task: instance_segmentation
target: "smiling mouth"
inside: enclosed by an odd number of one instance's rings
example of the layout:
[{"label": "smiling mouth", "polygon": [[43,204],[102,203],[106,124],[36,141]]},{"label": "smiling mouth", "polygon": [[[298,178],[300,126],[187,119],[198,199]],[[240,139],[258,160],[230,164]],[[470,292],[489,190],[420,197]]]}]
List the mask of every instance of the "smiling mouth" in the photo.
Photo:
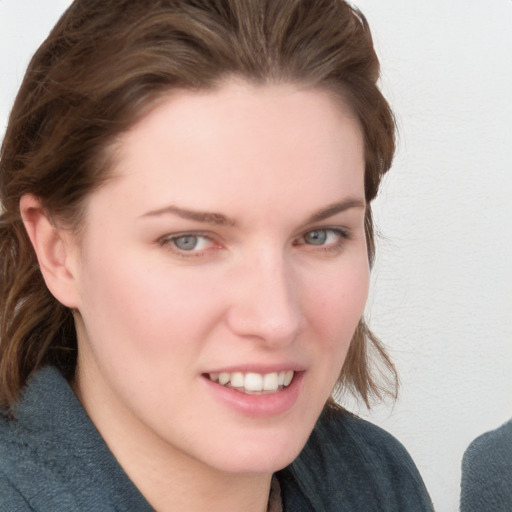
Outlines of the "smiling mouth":
[{"label": "smiling mouth", "polygon": [[244,373],[242,372],[235,372],[229,373],[225,372],[217,373],[208,373],[204,376],[211,381],[231,389],[247,394],[270,394],[279,392],[289,386],[293,379],[295,373],[292,369],[288,371],[276,372],[262,374],[251,372]]}]

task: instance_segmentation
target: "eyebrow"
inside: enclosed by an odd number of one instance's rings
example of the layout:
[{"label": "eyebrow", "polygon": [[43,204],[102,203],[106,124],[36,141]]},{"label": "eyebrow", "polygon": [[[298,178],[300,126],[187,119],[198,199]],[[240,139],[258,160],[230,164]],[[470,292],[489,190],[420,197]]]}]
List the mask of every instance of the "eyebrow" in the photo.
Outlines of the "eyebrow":
[{"label": "eyebrow", "polygon": [[[142,215],[141,218],[159,216],[167,214],[172,214],[185,219],[208,224],[223,226],[236,226],[235,220],[220,213],[203,211],[192,210],[170,205],[160,209],[153,210]],[[353,198],[347,198],[342,201],[331,204],[315,212],[307,219],[306,223],[318,222],[329,218],[337,214],[352,208],[365,208],[366,204],[363,199]]]},{"label": "eyebrow", "polygon": [[237,222],[222,214],[214,212],[209,212],[193,210],[178,207],[173,205],[170,205],[163,208],[151,211],[144,214],[141,218],[159,216],[166,214],[173,214],[184,219],[215,225],[225,226],[223,225],[235,226]]},{"label": "eyebrow", "polygon": [[366,203],[363,199],[355,198],[347,198],[342,201],[330,204],[330,205],[315,212],[310,216],[307,222],[308,223],[318,222],[329,218],[337,214],[353,208],[359,208],[366,209]]}]

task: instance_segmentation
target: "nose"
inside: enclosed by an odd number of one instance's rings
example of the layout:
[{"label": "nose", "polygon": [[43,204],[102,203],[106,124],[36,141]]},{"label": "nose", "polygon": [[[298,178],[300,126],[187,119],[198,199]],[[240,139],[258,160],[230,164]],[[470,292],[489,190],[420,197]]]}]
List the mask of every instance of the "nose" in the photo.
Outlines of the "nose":
[{"label": "nose", "polygon": [[276,347],[288,345],[293,342],[301,328],[304,316],[301,309],[298,291],[298,282],[294,279],[293,272],[283,256],[272,255],[260,256],[245,262],[243,266],[238,270],[234,286],[231,289],[231,304],[227,314],[227,321],[232,332],[242,337],[259,339],[269,346]]}]

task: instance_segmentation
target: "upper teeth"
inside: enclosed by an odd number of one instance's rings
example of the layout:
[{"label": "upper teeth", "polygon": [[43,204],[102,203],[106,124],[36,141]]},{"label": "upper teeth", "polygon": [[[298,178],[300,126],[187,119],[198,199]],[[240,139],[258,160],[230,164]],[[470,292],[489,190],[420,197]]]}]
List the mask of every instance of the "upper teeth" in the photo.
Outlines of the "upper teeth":
[{"label": "upper teeth", "polygon": [[275,372],[264,374],[254,373],[250,372],[246,373],[238,372],[229,373],[225,372],[217,373],[209,373],[209,379],[222,385],[237,388],[244,388],[248,391],[276,391],[281,387],[287,387],[291,382],[294,375],[294,371],[290,370],[291,371]]}]

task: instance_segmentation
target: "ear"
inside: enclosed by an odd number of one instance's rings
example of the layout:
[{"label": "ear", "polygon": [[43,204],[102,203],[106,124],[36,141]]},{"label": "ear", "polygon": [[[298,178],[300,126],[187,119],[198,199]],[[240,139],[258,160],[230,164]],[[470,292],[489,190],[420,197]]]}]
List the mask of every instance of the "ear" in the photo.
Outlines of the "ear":
[{"label": "ear", "polygon": [[30,194],[24,194],[20,200],[20,212],[26,230],[32,244],[38,260],[41,272],[48,288],[55,298],[65,305],[71,308],[78,308],[78,290],[76,276],[74,270],[77,251],[74,243],[74,237],[70,231],[57,226],[50,217],[38,198]]}]

